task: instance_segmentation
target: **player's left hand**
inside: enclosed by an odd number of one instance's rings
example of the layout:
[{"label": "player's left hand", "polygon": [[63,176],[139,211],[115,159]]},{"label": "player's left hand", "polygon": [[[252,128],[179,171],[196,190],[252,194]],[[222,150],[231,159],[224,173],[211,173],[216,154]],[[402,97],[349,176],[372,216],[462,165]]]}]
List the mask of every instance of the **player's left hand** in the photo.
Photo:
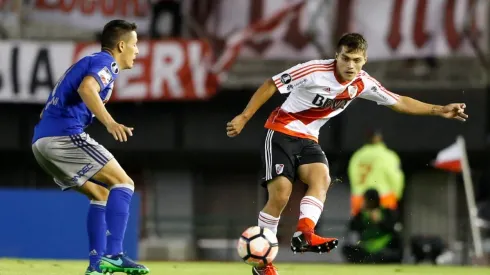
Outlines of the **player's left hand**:
[{"label": "player's left hand", "polygon": [[227,127],[226,128],[228,137],[233,137],[238,136],[244,127],[247,122],[248,121],[244,115],[238,115],[231,121],[227,123]]},{"label": "player's left hand", "polygon": [[466,107],[467,106],[463,103],[452,103],[454,104],[449,104],[443,107],[441,111],[441,116],[445,118],[452,119],[456,119],[461,121],[465,121],[468,117],[468,115],[464,112]]},{"label": "player's left hand", "polygon": [[116,141],[125,142],[127,142],[128,136],[133,136],[132,132],[135,128],[125,126],[125,125],[117,123],[118,122],[113,122],[106,126],[108,132],[112,135]]}]

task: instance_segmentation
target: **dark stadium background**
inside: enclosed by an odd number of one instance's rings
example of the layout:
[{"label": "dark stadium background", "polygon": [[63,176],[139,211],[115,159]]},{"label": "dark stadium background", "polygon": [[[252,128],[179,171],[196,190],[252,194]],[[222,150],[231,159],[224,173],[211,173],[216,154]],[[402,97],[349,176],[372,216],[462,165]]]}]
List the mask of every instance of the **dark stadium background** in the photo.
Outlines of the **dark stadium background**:
[{"label": "dark stadium background", "polygon": [[[231,139],[226,136],[225,124],[242,110],[261,81],[303,60],[286,56],[282,59],[257,56],[248,58],[238,58],[229,72],[228,79],[216,86],[216,94],[206,99],[184,99],[139,100],[134,102],[109,101],[107,108],[119,122],[135,127],[134,135],[126,144],[117,144],[97,121],[86,132],[109,149],[134,180],[142,203],[137,206],[138,218],[136,230],[127,233],[138,238],[137,258],[144,260],[237,260],[233,242],[245,228],[256,224],[258,212],[266,200],[266,192],[258,184],[260,165],[259,150],[264,132],[263,125],[269,113],[285,99],[279,93],[257,113],[239,137]],[[345,173],[350,155],[363,144],[369,130],[378,129],[382,131],[387,145],[400,155],[406,177],[406,187],[401,208],[407,251],[410,237],[417,234],[439,235],[458,256],[455,263],[462,264],[470,262],[471,239],[464,191],[461,176],[434,169],[431,164],[438,152],[453,143],[458,135],[465,137],[476,190],[483,172],[489,168],[489,84],[485,81],[486,69],[477,54],[487,57],[488,23],[470,55],[445,54],[430,56],[436,65],[423,59],[415,60],[421,64],[428,64],[428,72],[422,76],[414,73],[408,59],[422,57],[416,50],[400,58],[371,60],[365,68],[391,91],[436,104],[465,101],[470,118],[465,124],[433,117],[411,117],[395,113],[372,102],[357,100],[339,116],[330,121],[321,131],[320,142],[329,160],[333,182],[328,194],[324,213],[320,220],[319,232],[344,239],[349,215],[349,184]],[[36,12],[36,1],[0,1],[0,29],[4,36],[0,45],[0,95],[0,206],[16,208],[11,205],[2,205],[2,192],[10,190],[45,190],[58,192],[54,183],[36,164],[30,149],[32,131],[43,105],[39,103],[24,102],[6,90],[6,82],[12,78],[12,67],[1,60],[7,44],[40,42],[48,43],[96,41],[97,33],[82,22],[63,28],[63,23],[46,22],[24,15],[24,20],[18,20],[18,10],[11,5],[21,4],[25,13]],[[173,29],[159,35],[153,28],[140,32],[142,40],[165,41],[175,39],[196,39],[214,42],[213,49],[218,55],[224,51],[223,40],[197,31],[190,22],[204,20],[196,14],[183,12],[185,7],[213,10],[219,1],[161,1],[161,5],[175,18]],[[340,252],[336,250],[327,256],[308,255],[303,257],[293,257],[288,250],[289,237],[296,223],[299,202],[306,187],[296,182],[294,193],[281,221],[278,238],[283,245],[278,260],[343,262]],[[22,236],[2,235],[5,226],[0,226],[0,239],[18,239],[18,248],[0,249],[0,257],[24,257]],[[331,58],[332,46],[342,29],[332,25],[331,37],[325,51]],[[21,214],[27,221],[30,215],[43,215],[45,223],[60,223],[50,219],[51,213],[34,212]],[[31,68],[19,71],[24,87],[28,87]],[[39,223],[35,234],[55,234]],[[147,7],[143,13],[149,21],[154,10]],[[23,224],[8,224],[10,233]],[[245,1],[255,8],[263,1]],[[356,1],[345,1],[338,9],[343,12],[342,7]],[[0,211],[0,224],[8,223],[1,218],[5,208]],[[40,199],[34,203],[47,204],[51,202]],[[22,67],[26,59],[19,59],[17,65]],[[84,259],[85,250],[75,256]],[[21,193],[15,200],[24,203]],[[286,1],[277,0],[278,9]],[[84,202],[76,208],[83,212]],[[70,231],[70,225],[65,223],[64,228]],[[64,54],[53,50],[52,55]],[[340,27],[342,22],[335,20]]]}]

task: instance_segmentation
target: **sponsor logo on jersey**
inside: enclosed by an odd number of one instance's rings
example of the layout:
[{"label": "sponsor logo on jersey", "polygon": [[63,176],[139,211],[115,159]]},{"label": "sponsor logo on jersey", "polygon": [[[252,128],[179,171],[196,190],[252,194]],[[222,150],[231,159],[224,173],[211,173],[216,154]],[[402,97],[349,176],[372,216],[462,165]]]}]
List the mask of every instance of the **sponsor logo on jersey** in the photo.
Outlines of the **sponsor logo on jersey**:
[{"label": "sponsor logo on jersey", "polygon": [[293,84],[293,83],[288,85],[287,87],[287,91],[291,92],[293,90],[296,88],[297,88],[305,84],[308,80],[307,79],[303,79],[299,81]]},{"label": "sponsor logo on jersey", "polygon": [[377,86],[372,86],[370,90],[377,95],[383,99],[383,100],[388,101],[389,99],[386,95],[385,93],[379,91],[379,90]]},{"label": "sponsor logo on jersey", "polygon": [[345,108],[349,100],[345,99],[330,99],[323,96],[319,94],[317,94],[314,99],[313,98],[312,104],[321,108],[329,108],[334,110],[341,109]]},{"label": "sponsor logo on jersey", "polygon": [[303,78],[303,79],[294,84],[294,88],[296,88],[305,84],[308,80],[305,78]]},{"label": "sponsor logo on jersey", "polygon": [[104,86],[107,86],[113,79],[112,75],[110,71],[107,67],[104,67],[97,73],[101,81]]}]

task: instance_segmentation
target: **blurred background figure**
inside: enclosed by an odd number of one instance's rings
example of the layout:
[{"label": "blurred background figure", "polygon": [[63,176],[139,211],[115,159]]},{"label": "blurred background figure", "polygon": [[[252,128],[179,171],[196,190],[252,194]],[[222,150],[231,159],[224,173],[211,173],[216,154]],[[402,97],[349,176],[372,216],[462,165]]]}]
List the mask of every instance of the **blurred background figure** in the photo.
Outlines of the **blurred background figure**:
[{"label": "blurred background figure", "polygon": [[401,163],[397,153],[387,147],[383,140],[382,133],[378,130],[375,131],[370,131],[368,135],[368,142],[354,153],[349,161],[348,172],[349,180],[351,187],[351,213],[353,217],[358,214],[363,203],[363,194],[369,189],[377,190],[380,196],[380,206],[397,211],[399,203],[402,198],[404,187],[404,174],[401,168]]},{"label": "blurred background figure", "polygon": [[353,263],[375,264],[390,263],[401,263],[403,254],[403,250],[401,234],[401,226],[398,220],[398,216],[396,212],[388,208],[384,207],[380,204],[380,198],[377,190],[373,189],[368,189],[363,196],[364,200],[361,208],[355,216],[351,220],[349,226],[350,232],[357,235],[358,243],[344,245],[342,252],[347,261]]}]

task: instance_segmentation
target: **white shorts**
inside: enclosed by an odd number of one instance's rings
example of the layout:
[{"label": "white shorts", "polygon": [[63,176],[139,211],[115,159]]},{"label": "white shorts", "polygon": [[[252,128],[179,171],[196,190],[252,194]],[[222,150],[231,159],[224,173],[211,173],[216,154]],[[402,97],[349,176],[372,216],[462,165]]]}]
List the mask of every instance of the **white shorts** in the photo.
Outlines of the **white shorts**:
[{"label": "white shorts", "polygon": [[112,154],[88,135],[86,132],[81,134],[67,136],[47,137],[37,140],[32,146],[33,153],[39,165],[49,174],[53,177],[55,182],[64,190],[75,187],[81,186],[90,179],[107,164],[110,160],[114,158]]}]

